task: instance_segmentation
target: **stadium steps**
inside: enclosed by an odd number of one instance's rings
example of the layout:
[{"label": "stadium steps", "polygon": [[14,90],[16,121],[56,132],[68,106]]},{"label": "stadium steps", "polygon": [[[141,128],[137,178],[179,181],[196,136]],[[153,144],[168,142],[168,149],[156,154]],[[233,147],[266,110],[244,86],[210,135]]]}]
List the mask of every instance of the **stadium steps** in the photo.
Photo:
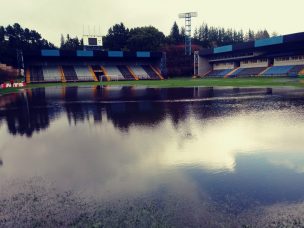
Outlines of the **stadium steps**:
[{"label": "stadium steps", "polygon": [[141,66],[144,70],[149,76],[151,79],[159,80],[160,78],[156,72],[152,69],[150,65],[141,65]]},{"label": "stadium steps", "polygon": [[63,66],[59,66],[59,70],[61,75],[61,82],[65,83],[66,81],[65,74],[64,76],[64,71],[62,67]]},{"label": "stadium steps", "polygon": [[92,67],[93,66],[88,66],[89,70],[91,73],[94,81],[97,82],[98,82],[98,79]]},{"label": "stadium steps", "polygon": [[101,66],[101,70],[103,71],[105,78],[106,76],[107,81],[110,81],[110,78],[106,69],[104,68],[106,67]]},{"label": "stadium steps", "polygon": [[26,71],[26,82],[27,84],[31,82],[31,76],[30,71],[28,68]]},{"label": "stadium steps", "polygon": [[209,75],[213,70],[211,70],[209,71],[202,76],[203,77],[205,77]]},{"label": "stadium steps", "polygon": [[127,67],[128,66],[122,65],[117,65],[117,67],[123,76],[126,80],[133,80],[135,79]]},{"label": "stadium steps", "polygon": [[131,75],[133,76],[135,80],[139,80],[139,79],[131,68],[130,66],[126,66]]},{"label": "stadium steps", "polygon": [[159,69],[156,68],[151,65],[150,64],[151,69],[157,74],[160,79],[160,80],[164,80],[164,78],[161,74]]},{"label": "stadium steps", "polygon": [[106,69],[107,74],[111,81],[116,81],[125,80],[125,78],[121,72],[116,65],[106,65],[105,67],[104,65],[105,71]]},{"label": "stadium steps", "polygon": [[66,81],[78,81],[78,78],[74,67],[72,66],[62,66],[63,73]]},{"label": "stadium steps", "polygon": [[268,67],[257,76],[263,76],[265,72],[266,72],[273,66],[269,66],[271,67]]},{"label": "stadium steps", "polygon": [[239,70],[241,68],[239,67],[234,69],[224,76],[224,78],[228,78],[229,77]]}]

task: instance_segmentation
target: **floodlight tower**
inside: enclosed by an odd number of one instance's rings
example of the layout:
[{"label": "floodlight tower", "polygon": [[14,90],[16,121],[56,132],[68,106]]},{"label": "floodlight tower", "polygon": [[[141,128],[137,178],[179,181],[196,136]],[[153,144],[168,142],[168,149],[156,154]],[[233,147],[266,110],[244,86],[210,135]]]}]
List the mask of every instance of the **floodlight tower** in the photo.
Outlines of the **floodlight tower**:
[{"label": "floodlight tower", "polygon": [[192,17],[197,17],[198,15],[198,13],[196,12],[189,12],[187,13],[180,13],[179,16],[180,19],[185,19],[185,55],[191,55],[192,51],[191,44],[191,21]]}]

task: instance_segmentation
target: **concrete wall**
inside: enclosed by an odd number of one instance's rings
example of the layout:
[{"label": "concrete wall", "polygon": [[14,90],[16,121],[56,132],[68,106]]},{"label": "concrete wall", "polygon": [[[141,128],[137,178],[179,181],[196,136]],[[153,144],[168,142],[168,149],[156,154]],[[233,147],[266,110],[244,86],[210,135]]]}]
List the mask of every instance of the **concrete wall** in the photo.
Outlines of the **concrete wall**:
[{"label": "concrete wall", "polygon": [[278,66],[295,65],[304,65],[304,56],[295,56],[293,57],[285,57],[275,58],[274,61],[274,66]]},{"label": "concrete wall", "polygon": [[199,76],[203,76],[211,70],[212,70],[212,67],[209,62],[208,59],[200,57],[198,59],[198,74]]},{"label": "concrete wall", "polygon": [[240,67],[243,68],[248,68],[263,67],[268,67],[269,63],[269,60],[268,59],[265,59],[261,60],[253,60],[241,61],[240,63]]},{"label": "concrete wall", "polygon": [[235,64],[233,62],[230,62],[226,63],[214,63],[213,65],[213,69],[216,70],[223,70],[230,69],[234,69]]}]

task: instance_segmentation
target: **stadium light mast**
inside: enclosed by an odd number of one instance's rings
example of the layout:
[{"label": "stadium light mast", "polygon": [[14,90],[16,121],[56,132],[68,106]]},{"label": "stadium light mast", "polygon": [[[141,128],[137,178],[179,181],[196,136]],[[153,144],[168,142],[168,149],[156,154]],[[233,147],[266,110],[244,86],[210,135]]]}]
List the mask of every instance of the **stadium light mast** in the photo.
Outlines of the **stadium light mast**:
[{"label": "stadium light mast", "polygon": [[185,19],[185,55],[191,55],[192,51],[191,42],[191,21],[192,17],[197,17],[198,15],[198,13],[196,12],[189,12],[187,13],[181,13],[178,15],[180,19]]}]

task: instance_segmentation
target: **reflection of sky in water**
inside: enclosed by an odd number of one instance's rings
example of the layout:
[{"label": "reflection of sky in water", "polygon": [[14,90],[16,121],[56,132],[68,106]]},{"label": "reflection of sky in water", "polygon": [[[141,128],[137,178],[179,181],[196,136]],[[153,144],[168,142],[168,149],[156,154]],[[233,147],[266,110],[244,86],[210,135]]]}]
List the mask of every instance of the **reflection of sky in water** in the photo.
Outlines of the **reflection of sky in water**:
[{"label": "reflection of sky in water", "polygon": [[[85,191],[92,195],[111,197],[133,195],[155,191],[164,186],[171,191],[179,191],[183,194],[206,194],[218,202],[227,201],[226,196],[230,195],[238,199],[237,207],[242,209],[250,206],[253,202],[258,201],[265,204],[278,202],[303,200],[304,176],[304,123],[300,113],[304,112],[302,104],[278,96],[254,100],[246,99],[220,100],[189,102],[166,103],[149,101],[109,104],[94,103],[91,97],[90,102],[84,104],[64,102],[53,94],[58,103],[47,98],[35,105],[35,100],[29,100],[29,116],[36,112],[41,112],[53,117],[48,120],[44,117],[38,116],[40,124],[49,123],[48,128],[38,130],[29,137],[9,134],[3,118],[0,128],[0,159],[4,162],[0,169],[0,183],[13,179],[25,179],[38,176],[54,181],[59,187]],[[12,113],[21,111],[13,109],[1,117],[16,118]],[[170,99],[170,91],[161,91],[161,98]],[[31,124],[38,129],[36,122],[30,121],[25,124]],[[214,90],[207,98],[215,96]],[[115,89],[115,98],[120,97]],[[28,117],[24,121],[32,118]]]}]

